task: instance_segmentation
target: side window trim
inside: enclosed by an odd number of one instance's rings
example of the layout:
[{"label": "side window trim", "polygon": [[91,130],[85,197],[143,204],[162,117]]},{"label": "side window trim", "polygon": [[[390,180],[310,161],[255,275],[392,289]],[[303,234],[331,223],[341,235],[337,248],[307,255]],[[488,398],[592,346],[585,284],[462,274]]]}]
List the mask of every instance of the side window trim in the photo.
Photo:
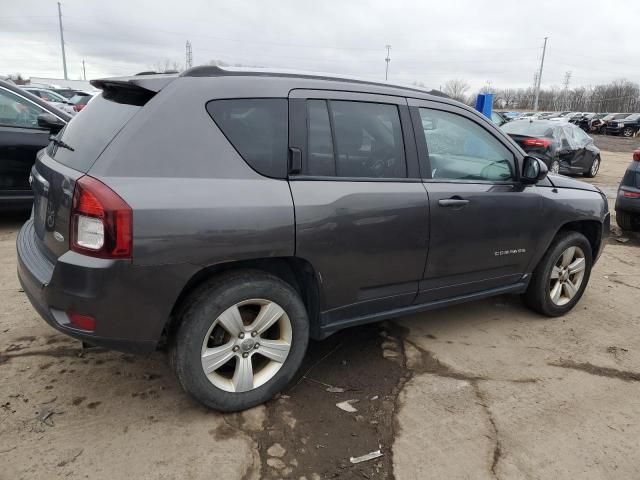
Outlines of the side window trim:
[{"label": "side window trim", "polygon": [[[488,118],[483,118],[486,124],[480,121],[473,115],[463,109],[456,106],[444,103],[412,98],[407,98],[418,151],[420,170],[423,181],[430,182],[445,183],[475,183],[498,184],[515,184],[520,182],[521,168],[523,157],[521,153],[516,149],[508,137],[505,143],[505,139],[498,136],[489,127],[496,128]],[[515,179],[504,181],[480,180],[450,179],[433,179],[431,173],[431,165],[429,159],[429,154],[424,133],[421,130],[421,118],[419,108],[426,108],[432,110],[437,110],[448,113],[458,115],[472,122],[481,128],[509,151],[513,156],[515,172]],[[501,132],[503,136],[507,135]],[[426,172],[422,171],[426,168]]]},{"label": "side window trim", "polygon": [[333,151],[334,167],[335,177],[340,177],[339,166],[339,153],[337,145],[333,113],[332,105],[330,100],[325,100],[325,104],[327,109],[328,116],[330,129],[330,133]]},{"label": "side window trim", "polygon": [[[418,152],[416,146],[416,139],[406,98],[389,95],[349,91],[292,89],[289,94],[290,115],[289,148],[302,150],[303,168],[301,174],[289,174],[289,179],[303,180],[360,181],[391,182],[421,182],[420,169],[418,163]],[[338,155],[333,116],[331,109],[331,101],[348,101],[392,105],[396,106],[399,118],[406,173],[407,177],[340,177],[337,172],[338,168]],[[308,124],[306,100],[323,100],[327,102],[336,169],[336,177],[308,175]],[[294,117],[298,121],[293,121]]]}]

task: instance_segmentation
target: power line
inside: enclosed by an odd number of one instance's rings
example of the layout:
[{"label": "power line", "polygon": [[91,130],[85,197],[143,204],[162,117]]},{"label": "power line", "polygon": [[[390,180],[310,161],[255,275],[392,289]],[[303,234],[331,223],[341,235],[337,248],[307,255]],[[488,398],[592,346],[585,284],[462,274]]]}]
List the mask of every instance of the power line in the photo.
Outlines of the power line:
[{"label": "power line", "polygon": [[390,53],[391,45],[387,44],[385,47],[387,51],[387,55],[385,59],[386,64],[385,75],[385,81],[388,80],[388,73],[390,58]]},{"label": "power line", "polygon": [[186,54],[185,65],[185,69],[190,69],[193,65],[192,46],[189,40],[187,40],[186,43]]},{"label": "power line", "polygon": [[65,50],[63,31],[62,20],[61,7],[61,3],[57,1],[58,9],[58,16],[59,24],[60,38],[62,54],[62,58],[64,75],[64,79],[67,80],[68,79],[67,70]]},{"label": "power line", "polygon": [[534,104],[534,111],[538,110],[539,97],[543,70],[545,56],[548,37],[545,37],[544,40],[543,50],[537,82],[535,97]]}]

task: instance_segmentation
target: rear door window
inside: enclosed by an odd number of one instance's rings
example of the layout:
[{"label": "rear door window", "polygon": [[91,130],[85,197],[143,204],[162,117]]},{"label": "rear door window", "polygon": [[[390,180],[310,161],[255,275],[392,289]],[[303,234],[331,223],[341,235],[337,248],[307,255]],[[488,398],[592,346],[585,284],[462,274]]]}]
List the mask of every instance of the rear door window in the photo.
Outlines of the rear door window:
[{"label": "rear door window", "polygon": [[127,98],[118,98],[117,101],[108,100],[101,94],[83,109],[82,114],[74,117],[57,136],[74,150],[63,148],[52,143],[48,147],[47,153],[58,162],[78,171],[86,172],[119,131],[133,116],[142,107],[124,102]]},{"label": "rear door window", "polygon": [[246,162],[259,173],[268,177],[285,178],[287,171],[288,127],[288,101],[284,99],[240,99],[218,100],[208,102],[206,108],[209,114],[226,137]]}]

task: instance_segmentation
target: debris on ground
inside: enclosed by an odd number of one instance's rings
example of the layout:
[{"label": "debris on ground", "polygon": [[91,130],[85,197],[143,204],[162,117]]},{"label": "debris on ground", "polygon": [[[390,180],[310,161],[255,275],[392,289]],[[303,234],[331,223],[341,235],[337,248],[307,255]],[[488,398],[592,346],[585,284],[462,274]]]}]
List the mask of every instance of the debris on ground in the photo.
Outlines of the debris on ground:
[{"label": "debris on ground", "polygon": [[356,464],[374,459],[378,458],[382,456],[383,456],[380,449],[377,450],[369,453],[358,457],[350,457],[350,461],[352,464]]},{"label": "debris on ground", "polygon": [[327,392],[332,393],[344,393],[345,391],[345,389],[339,387],[335,387],[331,386],[326,389]]},{"label": "debris on ground", "polygon": [[72,450],[67,457],[62,460],[56,465],[59,467],[63,467],[69,463],[73,463],[83,452],[83,448],[77,448],[79,449]]},{"label": "debris on ground", "polygon": [[54,415],[64,413],[48,409],[44,409],[39,413],[36,418],[39,422],[47,426],[54,427],[53,416]]},{"label": "debris on ground", "polygon": [[350,399],[352,400],[347,400],[336,404],[336,407],[340,408],[340,409],[349,413],[353,413],[359,411],[354,407],[351,404],[356,403],[360,400],[354,399]]},{"label": "debris on ground", "polygon": [[621,243],[625,243],[629,242],[629,238],[625,237],[616,237],[616,241],[620,242]]}]

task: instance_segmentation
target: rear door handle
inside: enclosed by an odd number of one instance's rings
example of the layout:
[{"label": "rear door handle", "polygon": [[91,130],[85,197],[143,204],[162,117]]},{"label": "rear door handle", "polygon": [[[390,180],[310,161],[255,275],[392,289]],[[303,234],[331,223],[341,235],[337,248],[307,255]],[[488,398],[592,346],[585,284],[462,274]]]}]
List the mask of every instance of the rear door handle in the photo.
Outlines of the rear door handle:
[{"label": "rear door handle", "polygon": [[461,207],[467,205],[469,202],[469,200],[464,199],[457,197],[452,197],[454,198],[444,199],[440,199],[438,202],[439,206],[446,207]]}]

